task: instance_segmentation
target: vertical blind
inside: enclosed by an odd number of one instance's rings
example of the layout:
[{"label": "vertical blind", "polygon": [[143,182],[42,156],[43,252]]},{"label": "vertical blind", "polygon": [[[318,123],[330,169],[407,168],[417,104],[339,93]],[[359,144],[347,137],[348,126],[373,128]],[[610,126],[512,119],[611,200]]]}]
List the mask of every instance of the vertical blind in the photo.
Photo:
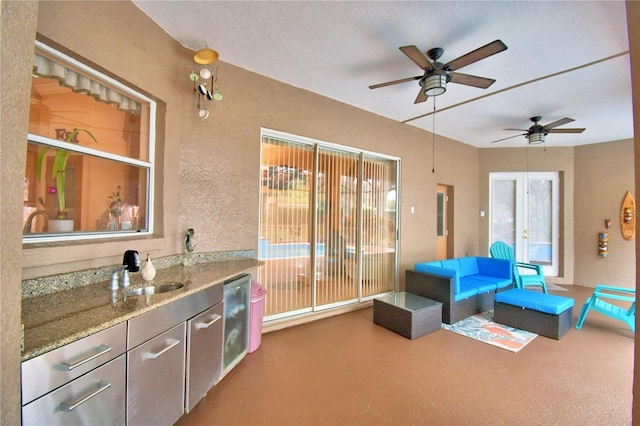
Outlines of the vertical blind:
[{"label": "vertical blind", "polygon": [[397,161],[334,148],[290,141],[272,137],[262,137],[260,229],[259,257],[265,264],[259,271],[259,279],[267,291],[264,316],[268,320],[360,301],[364,297],[395,290],[396,213],[395,208]]}]

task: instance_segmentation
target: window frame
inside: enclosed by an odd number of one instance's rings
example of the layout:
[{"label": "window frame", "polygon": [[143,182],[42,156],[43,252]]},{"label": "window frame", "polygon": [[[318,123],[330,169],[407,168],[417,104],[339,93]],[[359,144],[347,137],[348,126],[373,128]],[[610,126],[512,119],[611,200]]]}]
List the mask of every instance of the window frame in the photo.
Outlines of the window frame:
[{"label": "window frame", "polygon": [[[114,161],[141,168],[145,170],[147,179],[146,196],[147,203],[145,215],[147,223],[146,229],[141,229],[133,235],[138,236],[148,236],[154,234],[155,188],[155,164],[157,105],[156,101],[113,78],[108,76],[40,41],[35,40],[35,47],[45,52],[60,61],[81,70],[97,80],[113,87],[129,96],[135,100],[149,105],[148,141],[148,161],[141,160],[79,145],[72,145],[66,142],[35,134],[27,133],[27,143],[33,143],[54,148],[62,148],[72,153],[88,155],[107,160]],[[123,231],[115,230],[109,232],[75,231],[71,233],[59,235],[51,234],[23,234],[22,244],[34,244],[48,242],[57,242],[110,239],[132,236],[131,231]]]}]

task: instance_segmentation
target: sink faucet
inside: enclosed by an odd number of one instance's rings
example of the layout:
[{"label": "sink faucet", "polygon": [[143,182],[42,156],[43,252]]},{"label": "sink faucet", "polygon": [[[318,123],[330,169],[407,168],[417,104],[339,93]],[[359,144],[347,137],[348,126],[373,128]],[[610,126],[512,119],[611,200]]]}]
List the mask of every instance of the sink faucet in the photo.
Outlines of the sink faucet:
[{"label": "sink faucet", "polygon": [[47,224],[50,219],[50,217],[46,211],[42,210],[36,210],[29,215],[24,226],[23,230],[23,234],[26,234],[31,233],[32,223],[35,216],[40,215],[44,215],[47,220]]}]

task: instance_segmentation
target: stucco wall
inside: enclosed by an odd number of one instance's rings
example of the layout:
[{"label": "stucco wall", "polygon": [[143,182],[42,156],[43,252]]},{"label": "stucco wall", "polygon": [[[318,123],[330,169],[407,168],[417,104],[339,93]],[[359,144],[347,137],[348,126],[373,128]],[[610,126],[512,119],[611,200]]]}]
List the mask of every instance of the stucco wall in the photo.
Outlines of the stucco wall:
[{"label": "stucco wall", "polygon": [[20,425],[20,360],[21,320],[20,291],[21,213],[22,207],[20,183],[24,173],[21,165],[25,164],[26,156],[25,146],[21,141],[26,141],[27,125],[27,113],[29,105],[30,72],[29,71],[33,53],[33,43],[31,39],[35,29],[38,10],[38,2],[0,2],[1,27],[0,40],[1,75],[0,118],[0,160],[3,164],[0,168],[0,221],[3,225],[0,229],[0,385],[0,425]]},{"label": "stucco wall", "polygon": [[[619,214],[622,200],[627,190],[634,194],[634,171],[633,140],[622,141],[576,147],[575,152],[576,165],[575,170],[576,181],[575,198],[575,284],[593,287],[600,283],[635,288],[635,241],[628,241],[623,238],[620,231],[620,218]],[[608,232],[609,244],[609,254],[607,258],[599,257],[597,247],[598,232]],[[611,218],[611,227],[607,230],[604,225],[604,218]]]}]

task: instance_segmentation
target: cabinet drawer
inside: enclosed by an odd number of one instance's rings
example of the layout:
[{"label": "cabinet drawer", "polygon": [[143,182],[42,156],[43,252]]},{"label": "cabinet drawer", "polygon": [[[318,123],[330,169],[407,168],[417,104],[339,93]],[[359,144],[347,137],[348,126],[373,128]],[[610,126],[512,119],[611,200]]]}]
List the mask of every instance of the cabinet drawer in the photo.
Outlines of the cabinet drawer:
[{"label": "cabinet drawer", "polygon": [[131,350],[127,354],[127,422],[128,426],[141,425],[169,425],[175,423],[184,412],[185,370],[186,326],[184,322],[177,326]]},{"label": "cabinet drawer", "polygon": [[126,322],[117,325],[24,362],[21,366],[22,384],[22,406],[101,365],[126,352]]},{"label": "cabinet drawer", "polygon": [[148,340],[153,337],[198,314],[222,301],[223,297],[223,290],[222,285],[215,285],[193,294],[134,318],[128,321],[128,335],[127,347],[129,350]]},{"label": "cabinet drawer", "polygon": [[28,404],[22,408],[22,425],[125,425],[125,382],[126,356],[122,355],[117,358],[56,390]]}]

